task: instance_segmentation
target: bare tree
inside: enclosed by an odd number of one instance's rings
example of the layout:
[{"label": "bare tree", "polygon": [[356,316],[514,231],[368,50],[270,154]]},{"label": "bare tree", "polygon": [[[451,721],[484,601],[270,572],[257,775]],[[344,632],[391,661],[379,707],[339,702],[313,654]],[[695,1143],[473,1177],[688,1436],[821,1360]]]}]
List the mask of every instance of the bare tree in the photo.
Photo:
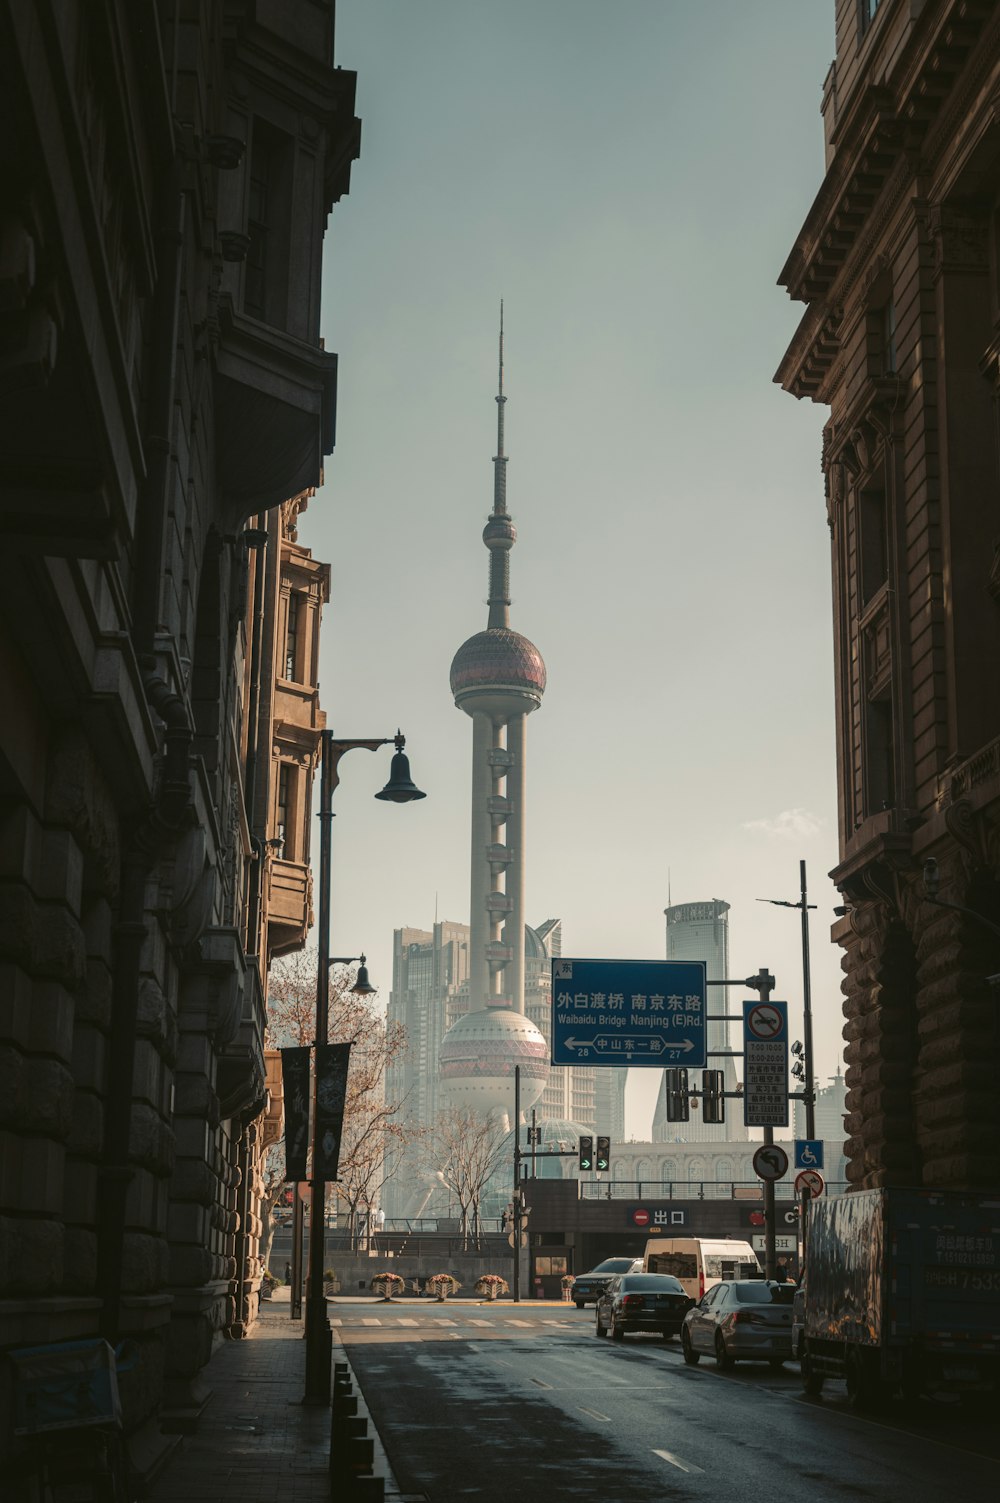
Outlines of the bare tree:
[{"label": "bare tree", "polygon": [[433,1138],[433,1161],[442,1183],[454,1196],[460,1208],[460,1228],[464,1250],[481,1247],[482,1233],[481,1205],[486,1190],[503,1163],[510,1139],[510,1132],[503,1120],[493,1115],[484,1116],[466,1106],[441,1112]]},{"label": "bare tree", "polygon": [[[391,1176],[398,1152],[415,1134],[398,1117],[402,1103],[386,1100],[386,1073],[406,1045],[403,1025],[387,1021],[375,997],[352,993],[356,973],[349,967],[334,967],[330,973],[328,1042],[352,1042],[337,1185],[328,1186],[328,1193],[339,1197],[349,1210],[352,1242],[356,1247],[359,1236],[359,1210],[373,1207],[383,1182]],[[315,1040],[316,953],[303,951],[275,963],[268,981],[267,1042],[270,1047],[310,1046]],[[284,1186],[284,1141],[272,1148],[267,1178],[272,1187],[267,1222]]]}]

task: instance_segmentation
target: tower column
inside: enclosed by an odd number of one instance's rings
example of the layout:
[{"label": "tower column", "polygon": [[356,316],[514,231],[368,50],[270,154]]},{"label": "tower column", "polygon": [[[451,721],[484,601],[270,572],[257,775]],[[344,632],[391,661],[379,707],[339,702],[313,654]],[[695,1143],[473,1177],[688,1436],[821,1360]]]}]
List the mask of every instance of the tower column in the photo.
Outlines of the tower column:
[{"label": "tower column", "polygon": [[512,950],[510,966],[512,1009],[521,1013],[525,1011],[525,822],[526,714],[522,713],[508,720],[507,747],[513,758],[507,777],[507,794],[511,807],[507,828],[507,844],[513,858],[507,870],[506,891],[512,902],[508,923],[509,943]]},{"label": "tower column", "polygon": [[487,907],[490,877],[487,849],[493,835],[488,803],[492,790],[492,775],[489,760],[493,739],[492,719],[487,713],[477,712],[472,715],[473,736],[470,908],[469,999],[474,1010],[488,1006],[491,982],[487,951],[489,936],[489,917]]}]

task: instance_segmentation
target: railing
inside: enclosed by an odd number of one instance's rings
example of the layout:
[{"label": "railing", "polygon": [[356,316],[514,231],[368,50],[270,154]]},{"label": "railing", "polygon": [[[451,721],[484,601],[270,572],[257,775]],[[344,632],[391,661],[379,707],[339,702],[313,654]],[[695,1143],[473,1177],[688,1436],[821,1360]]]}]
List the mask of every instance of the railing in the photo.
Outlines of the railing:
[{"label": "railing", "polygon": [[[579,1198],[590,1200],[612,1199],[617,1200],[731,1200],[763,1203],[763,1183],[757,1179],[750,1181],[661,1181],[647,1180],[579,1181]],[[786,1178],[775,1182],[775,1199],[785,1201],[795,1201],[794,1173],[790,1171]],[[831,1196],[843,1193],[848,1189],[848,1182],[827,1182],[824,1193]]]}]

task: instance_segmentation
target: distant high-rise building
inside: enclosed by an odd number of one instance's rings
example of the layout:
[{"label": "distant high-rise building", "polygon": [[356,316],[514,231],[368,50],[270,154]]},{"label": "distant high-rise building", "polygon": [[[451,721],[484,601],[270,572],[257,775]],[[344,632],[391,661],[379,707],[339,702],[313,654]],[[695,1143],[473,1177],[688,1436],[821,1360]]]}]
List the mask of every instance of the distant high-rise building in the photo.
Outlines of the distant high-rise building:
[{"label": "distant high-rise building", "polygon": [[[468,985],[469,927],[463,923],[435,922],[432,931],[406,927],[394,931],[392,987],[387,1012],[388,1022],[404,1027],[406,1042],[404,1050],[387,1071],[387,1100],[400,1105],[400,1118],[409,1127],[427,1130],[434,1126],[441,1106],[438,1058],[442,1039],[454,1022],[468,1010]],[[385,1185],[382,1204],[388,1216],[411,1214],[425,1192],[419,1189],[429,1166],[424,1146],[417,1141],[406,1150],[403,1159]]]},{"label": "distant high-rise building", "polygon": [[[624,1097],[626,1070],[622,1068],[578,1066],[552,1067],[536,1109],[539,1121],[565,1120],[597,1131],[606,1132],[618,1143],[624,1136]],[[551,1046],[551,961],[562,953],[562,921],[550,919],[536,929],[526,928],[525,992],[527,1013],[545,1038],[547,1046]]]},{"label": "distant high-rise building", "polygon": [[[671,960],[700,960],[706,962],[706,976],[709,981],[726,979],[729,973],[728,903],[715,899],[670,906],[664,910],[666,921],[666,959]],[[726,1100],[726,1121],[722,1124],[705,1125],[696,1109],[687,1123],[669,1123],[666,1119],[665,1093],[661,1087],[653,1119],[652,1139],[658,1142],[677,1140],[693,1142],[742,1141],[748,1136],[743,1120],[742,1103],[734,1097]],[[729,1026],[727,1022],[710,1022],[707,1026],[708,1051],[731,1049]],[[708,1059],[708,1067],[723,1069],[726,1092],[735,1091],[737,1080],[733,1058],[728,1056]],[[726,988],[708,987],[707,1009],[710,1014],[728,1012]],[[700,1070],[689,1073],[692,1093],[700,1095]]]}]

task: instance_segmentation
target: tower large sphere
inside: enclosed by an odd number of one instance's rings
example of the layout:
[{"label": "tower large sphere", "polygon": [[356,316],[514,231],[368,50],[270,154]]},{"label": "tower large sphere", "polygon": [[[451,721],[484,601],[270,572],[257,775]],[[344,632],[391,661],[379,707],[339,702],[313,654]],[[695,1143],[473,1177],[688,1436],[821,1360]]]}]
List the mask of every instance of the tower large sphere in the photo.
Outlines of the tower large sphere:
[{"label": "tower large sphere", "polygon": [[450,682],[456,705],[471,714],[481,710],[500,717],[532,711],[539,706],[546,686],[546,668],[540,652],[529,639],[508,627],[493,627],[474,634],[458,649],[451,666]]},{"label": "tower large sphere", "polygon": [[542,1094],[549,1072],[549,1051],[544,1036],[524,1014],[504,1008],[488,1008],[462,1016],[442,1039],[439,1057],[441,1086],[451,1106],[469,1107],[485,1116],[494,1111],[513,1115],[515,1066],[520,1066],[520,1097],[522,1111],[530,1109]]}]

